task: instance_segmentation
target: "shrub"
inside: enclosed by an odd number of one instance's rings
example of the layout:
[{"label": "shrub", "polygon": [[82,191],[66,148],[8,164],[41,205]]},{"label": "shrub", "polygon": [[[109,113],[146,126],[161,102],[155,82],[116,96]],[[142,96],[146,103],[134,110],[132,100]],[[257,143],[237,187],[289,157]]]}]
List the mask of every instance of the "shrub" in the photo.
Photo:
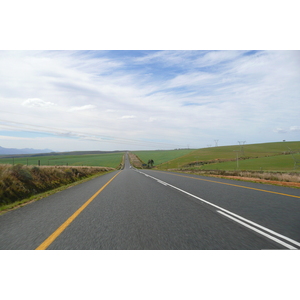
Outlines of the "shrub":
[{"label": "shrub", "polygon": [[40,168],[35,166],[31,168],[31,172],[34,174],[39,174],[40,172]]},{"label": "shrub", "polygon": [[11,168],[11,172],[13,176],[14,176],[21,181],[26,182],[27,182],[33,179],[31,174],[30,173],[28,169],[24,169],[23,166],[24,165],[18,164]]},{"label": "shrub", "polygon": [[22,200],[38,193],[44,192],[73,182],[82,178],[108,171],[113,169],[108,168],[94,167],[96,168],[88,167],[78,167],[74,168],[70,167],[33,167],[32,168],[18,164],[14,166],[8,165],[0,165],[0,205],[12,203],[16,201]]}]

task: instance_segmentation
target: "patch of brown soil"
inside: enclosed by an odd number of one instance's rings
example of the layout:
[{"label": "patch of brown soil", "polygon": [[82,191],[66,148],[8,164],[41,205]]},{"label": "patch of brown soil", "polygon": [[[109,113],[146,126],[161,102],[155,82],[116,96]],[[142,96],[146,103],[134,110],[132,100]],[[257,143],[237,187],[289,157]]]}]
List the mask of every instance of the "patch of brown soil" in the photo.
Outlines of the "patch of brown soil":
[{"label": "patch of brown soil", "polygon": [[142,163],[138,157],[134,154],[132,153],[130,153],[128,154],[131,165],[136,168],[142,168]]}]

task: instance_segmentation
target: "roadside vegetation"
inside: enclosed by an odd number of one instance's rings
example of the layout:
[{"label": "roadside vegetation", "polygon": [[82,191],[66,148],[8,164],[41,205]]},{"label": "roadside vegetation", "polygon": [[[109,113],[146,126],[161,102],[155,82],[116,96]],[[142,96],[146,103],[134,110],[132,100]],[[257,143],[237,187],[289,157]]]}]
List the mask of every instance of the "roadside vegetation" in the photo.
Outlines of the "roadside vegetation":
[{"label": "roadside vegetation", "polygon": [[83,179],[96,175],[100,175],[108,172],[114,170],[113,168],[101,167],[67,167],[61,166],[53,167],[43,166],[39,167],[35,166],[26,166],[19,164],[15,165],[0,165],[0,210],[6,209],[6,206],[18,201],[29,198],[35,195],[70,184]]},{"label": "roadside vegetation", "polygon": [[191,174],[195,174],[205,176],[224,178],[245,181],[277,185],[298,188],[300,188],[300,172],[278,172],[256,171],[237,171],[215,170],[208,170],[186,169],[178,169],[172,171]]}]

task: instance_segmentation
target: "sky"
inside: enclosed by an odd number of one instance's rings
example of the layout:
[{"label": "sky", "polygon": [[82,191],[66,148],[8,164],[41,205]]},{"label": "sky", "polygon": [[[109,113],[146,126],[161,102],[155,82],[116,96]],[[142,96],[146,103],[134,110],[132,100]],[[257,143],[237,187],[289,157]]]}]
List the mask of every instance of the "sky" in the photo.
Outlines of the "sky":
[{"label": "sky", "polygon": [[36,0],[21,1],[17,0],[4,3],[0,23],[1,32],[0,47],[0,146],[7,148],[21,148],[50,149],[54,151],[97,150],[142,150],[195,148],[257,143],[300,140],[300,57],[298,31],[300,25],[296,1],[287,0],[284,5],[273,1],[255,0],[250,2],[214,0],[203,2],[188,0],[183,3],[166,0],[154,0],[147,4],[134,0],[101,2],[86,0],[85,5],[69,0],[54,0],[44,8]]},{"label": "sky", "polygon": [[37,51],[21,50],[11,51],[1,50],[0,58],[0,146],[8,148],[30,148],[43,149],[48,148],[54,151],[95,150],[144,150],[188,148],[199,148],[239,144],[240,140],[247,144],[282,141],[300,141],[300,51],[276,50],[263,51],[233,50],[202,51],[192,50],[111,50],[89,51],[79,50]]}]

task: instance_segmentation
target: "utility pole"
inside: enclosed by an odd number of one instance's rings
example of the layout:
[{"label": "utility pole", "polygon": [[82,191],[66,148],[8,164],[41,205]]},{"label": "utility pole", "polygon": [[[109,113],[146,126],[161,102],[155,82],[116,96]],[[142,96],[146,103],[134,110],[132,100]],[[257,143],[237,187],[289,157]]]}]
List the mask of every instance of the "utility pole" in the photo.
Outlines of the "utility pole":
[{"label": "utility pole", "polygon": [[238,141],[238,142],[240,145],[240,150],[243,157],[244,155],[244,149],[243,145],[244,145],[246,141]]},{"label": "utility pole", "polygon": [[237,167],[237,171],[239,167],[238,162],[238,154],[239,150],[234,150],[232,151],[236,152],[236,157]]},{"label": "utility pole", "polygon": [[218,140],[214,140],[215,142],[215,147],[218,147]]}]

